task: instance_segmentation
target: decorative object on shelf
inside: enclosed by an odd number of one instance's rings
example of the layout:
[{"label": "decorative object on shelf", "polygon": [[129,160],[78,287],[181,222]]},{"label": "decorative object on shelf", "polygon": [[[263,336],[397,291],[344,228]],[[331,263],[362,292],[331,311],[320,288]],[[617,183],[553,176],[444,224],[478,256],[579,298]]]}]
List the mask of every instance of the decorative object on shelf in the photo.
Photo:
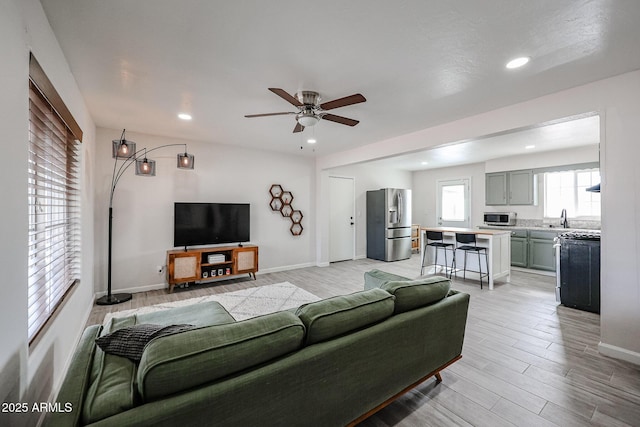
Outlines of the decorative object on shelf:
[{"label": "decorative object on shelf", "polygon": [[287,203],[288,204],[283,204],[283,205],[280,210],[281,215],[284,217],[290,217],[292,212],[293,212],[293,209],[291,205]]},{"label": "decorative object on shelf", "polygon": [[[186,144],[168,144],[156,147],[148,150],[145,148],[138,150],[136,148],[136,142],[125,140],[125,129],[123,129],[120,139],[112,141],[112,157],[115,159],[110,190],[109,203],[108,250],[108,264],[107,295],[97,299],[95,304],[102,305],[109,305],[118,304],[130,300],[133,296],[129,293],[112,294],[112,233],[113,211],[113,200],[116,187],[120,179],[126,170],[133,164],[135,164],[135,174],[141,176],[155,176],[156,169],[155,165],[155,161],[147,158],[147,153],[163,148],[173,146],[184,146],[185,152],[177,154],[177,167],[180,169],[186,169],[190,170],[194,169],[194,156],[187,153]],[[118,168],[118,161],[122,162]]]},{"label": "decorative object on shelf", "polygon": [[295,236],[302,235],[303,227],[301,223],[303,216],[302,211],[293,209],[292,202],[295,196],[289,191],[285,191],[280,184],[272,184],[269,190],[269,193],[271,197],[270,205],[271,211],[279,211],[283,217],[286,217],[290,219],[292,223],[289,231]]}]

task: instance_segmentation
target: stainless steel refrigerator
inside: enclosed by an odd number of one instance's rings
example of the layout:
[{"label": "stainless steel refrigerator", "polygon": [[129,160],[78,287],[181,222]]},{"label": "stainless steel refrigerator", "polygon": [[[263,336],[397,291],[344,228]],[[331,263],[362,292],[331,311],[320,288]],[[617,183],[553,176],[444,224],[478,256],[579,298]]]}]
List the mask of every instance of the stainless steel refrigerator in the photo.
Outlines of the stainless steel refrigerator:
[{"label": "stainless steel refrigerator", "polygon": [[411,258],[411,190],[386,188],[367,192],[367,257],[374,259],[386,261],[394,261]]}]

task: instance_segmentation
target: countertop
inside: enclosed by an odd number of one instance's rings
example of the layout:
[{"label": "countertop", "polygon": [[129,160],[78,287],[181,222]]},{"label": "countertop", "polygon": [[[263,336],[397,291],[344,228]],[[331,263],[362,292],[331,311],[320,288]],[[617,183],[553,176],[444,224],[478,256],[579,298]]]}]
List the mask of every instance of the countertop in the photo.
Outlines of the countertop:
[{"label": "countertop", "polygon": [[600,229],[571,228],[556,227],[532,226],[494,226],[484,225],[479,227],[480,229],[495,230],[506,230],[510,231],[517,230],[526,230],[545,231],[558,233],[573,232],[600,232]]},{"label": "countertop", "polygon": [[501,227],[482,229],[479,228],[475,229],[455,227],[422,227],[421,230],[436,231],[458,233],[482,234],[487,235],[491,235],[510,234],[513,229],[506,229]]}]

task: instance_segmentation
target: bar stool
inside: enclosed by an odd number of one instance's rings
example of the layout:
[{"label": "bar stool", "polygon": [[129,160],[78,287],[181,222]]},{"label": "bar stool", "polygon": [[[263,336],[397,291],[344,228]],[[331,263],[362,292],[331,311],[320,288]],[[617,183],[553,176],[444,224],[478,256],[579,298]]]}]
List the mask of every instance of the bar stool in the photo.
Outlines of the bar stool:
[{"label": "bar stool", "polygon": [[[488,281],[489,274],[488,259],[485,247],[481,247],[477,246],[476,235],[472,233],[456,233],[456,246],[455,250],[460,250],[464,251],[464,255],[463,278],[466,278],[466,272],[467,252],[476,252],[478,256],[479,269],[481,289],[483,288],[482,278],[486,276]],[[482,274],[481,263],[481,258],[480,253],[484,251],[486,264],[486,273]],[[455,256],[454,258],[454,269],[455,267]],[[456,276],[457,278],[457,271]]]},{"label": "bar stool", "polygon": [[442,248],[444,252],[445,264],[444,263],[445,271],[445,278],[447,269],[449,269],[449,277],[451,277],[452,268],[448,267],[447,256],[447,249],[451,248],[453,255],[452,265],[456,264],[455,263],[455,252],[453,249],[454,243],[444,243],[443,238],[443,233],[438,231],[430,231],[426,230],[426,238],[423,252],[422,257],[422,262],[421,275],[423,275],[425,264],[427,248],[429,246],[434,247],[435,251],[435,257],[433,265],[443,265],[437,263],[438,257],[438,249]]}]

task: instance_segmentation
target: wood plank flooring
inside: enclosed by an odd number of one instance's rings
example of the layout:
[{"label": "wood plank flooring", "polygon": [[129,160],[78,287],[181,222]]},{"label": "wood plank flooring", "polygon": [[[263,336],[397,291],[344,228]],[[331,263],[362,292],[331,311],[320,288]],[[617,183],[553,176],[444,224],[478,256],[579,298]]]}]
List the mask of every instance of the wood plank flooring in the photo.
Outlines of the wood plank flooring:
[{"label": "wood plank flooring", "polygon": [[[434,380],[427,381],[361,424],[365,426],[491,426],[640,426],[640,366],[599,355],[597,350],[600,334],[599,315],[563,307],[556,303],[554,294],[555,278],[514,270],[510,283],[496,281],[494,290],[480,289],[478,281],[454,277],[452,288],[471,294],[471,300],[462,359],[442,372],[443,382],[437,385]],[[132,301],[115,306],[94,306],[88,324],[100,323],[106,313],[160,303],[288,281],[320,297],[326,297],[354,292],[362,289],[364,272],[375,268],[413,278],[420,276],[420,262],[418,254],[408,260],[388,263],[366,259],[333,263],[328,267],[313,267],[274,273],[258,274],[256,281],[246,278],[229,280],[213,285],[198,285],[169,294],[163,290],[134,294]]]}]

